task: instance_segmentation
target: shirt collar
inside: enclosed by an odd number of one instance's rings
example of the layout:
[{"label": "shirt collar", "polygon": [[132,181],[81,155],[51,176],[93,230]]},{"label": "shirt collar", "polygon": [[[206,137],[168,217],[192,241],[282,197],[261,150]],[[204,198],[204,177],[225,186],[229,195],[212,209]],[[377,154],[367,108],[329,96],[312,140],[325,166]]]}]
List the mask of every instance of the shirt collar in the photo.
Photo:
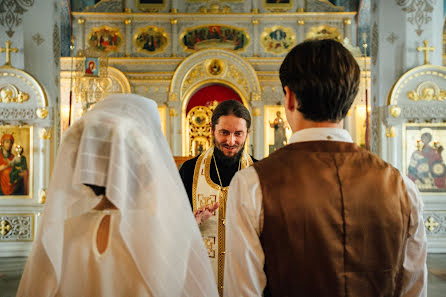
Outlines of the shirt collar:
[{"label": "shirt collar", "polygon": [[312,141],[332,141],[347,142],[352,143],[353,141],[348,131],[344,129],[336,128],[309,128],[305,129],[295,132],[290,138],[289,143],[301,142]]}]

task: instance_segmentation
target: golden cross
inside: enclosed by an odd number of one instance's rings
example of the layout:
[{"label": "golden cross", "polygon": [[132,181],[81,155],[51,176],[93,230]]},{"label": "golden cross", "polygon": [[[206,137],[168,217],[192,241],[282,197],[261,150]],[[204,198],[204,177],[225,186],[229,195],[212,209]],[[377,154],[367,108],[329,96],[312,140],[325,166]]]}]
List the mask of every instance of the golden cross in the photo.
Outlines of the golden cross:
[{"label": "golden cross", "polygon": [[434,231],[439,225],[439,224],[433,217],[429,217],[425,222],[424,224],[430,232]]},{"label": "golden cross", "polygon": [[11,227],[11,226],[7,221],[3,220],[0,223],[0,233],[3,237],[4,236],[10,231]]},{"label": "golden cross", "polygon": [[18,48],[12,48],[10,47],[12,43],[8,40],[7,42],[6,40],[6,48],[0,47],[0,53],[5,52],[6,52],[6,61],[4,65],[10,66],[10,53],[13,52],[17,53],[18,52]]},{"label": "golden cross", "polygon": [[424,40],[424,47],[421,46],[417,47],[417,51],[419,52],[424,51],[424,64],[430,64],[429,59],[429,51],[435,51],[435,47],[430,47],[428,46],[429,42],[428,40]]}]

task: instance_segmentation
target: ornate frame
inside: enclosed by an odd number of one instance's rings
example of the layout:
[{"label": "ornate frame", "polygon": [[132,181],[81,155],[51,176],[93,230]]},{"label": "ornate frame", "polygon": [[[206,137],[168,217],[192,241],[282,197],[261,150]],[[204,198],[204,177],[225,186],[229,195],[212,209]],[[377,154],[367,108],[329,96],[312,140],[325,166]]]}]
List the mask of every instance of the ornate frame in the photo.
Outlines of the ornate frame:
[{"label": "ornate frame", "polygon": [[[34,135],[33,132],[33,126],[29,125],[16,126],[14,125],[1,125],[0,128],[1,134],[2,136],[6,129],[13,130],[24,130],[28,130],[28,137],[26,137],[28,140],[27,145],[30,147],[26,148],[21,144],[26,154],[24,153],[27,161],[28,181],[28,193],[24,195],[1,195],[0,200],[9,199],[32,199],[33,197],[33,164],[34,147],[33,140]],[[15,150],[18,144],[17,136],[14,137],[17,139],[15,139],[13,147],[11,149],[16,156]],[[14,131],[11,134],[16,135],[19,132]]]},{"label": "ornate frame", "polygon": [[[153,55],[160,52],[163,52],[169,43],[169,38],[168,34],[164,31],[164,28],[153,26],[147,26],[145,27],[140,27],[135,33],[133,37],[133,43],[138,52],[141,52],[145,54]],[[156,34],[157,33],[158,33],[163,37],[161,38],[165,38],[165,41],[163,45],[153,51],[152,52],[142,48],[138,43],[138,38],[142,33],[146,33],[151,30]]]},{"label": "ornate frame", "polygon": [[[343,36],[338,27],[333,27],[325,25],[321,25],[319,26],[315,26],[310,28],[307,33],[305,39],[331,38],[332,39],[342,42],[343,38]],[[324,31],[324,30],[328,33],[323,33],[321,34],[319,33]]]},{"label": "ornate frame", "polygon": [[[87,44],[95,49],[96,51],[108,53],[109,52],[118,52],[120,48],[124,41],[124,40],[121,33],[119,28],[117,27],[112,27],[105,25],[104,25],[100,27],[94,27],[91,29],[87,39]],[[93,35],[97,33],[102,30],[107,30],[112,32],[117,35],[116,36],[120,38],[120,41],[116,48],[112,50],[102,50],[90,44],[90,40]]]},{"label": "ornate frame", "polygon": [[[251,39],[248,33],[245,28],[236,27],[231,25],[221,24],[205,24],[196,26],[190,27],[188,27],[184,28],[183,32],[179,35],[179,43],[184,52],[196,52],[203,49],[196,50],[194,49],[190,49],[185,45],[183,41],[184,37],[188,32],[204,27],[211,27],[216,26],[225,27],[243,32],[246,38],[246,42],[244,46],[240,49],[235,50],[233,49],[224,49],[226,50],[239,53],[241,52],[245,52],[249,46],[251,41]],[[207,50],[212,49],[223,49],[216,45],[216,46],[208,48],[204,48]]]},{"label": "ornate frame", "polygon": [[263,0],[263,7],[266,9],[273,11],[285,11],[293,8],[294,4],[294,0],[289,0],[289,3],[267,3],[267,0]]},{"label": "ornate frame", "polygon": [[[272,27],[264,28],[264,30],[261,34],[260,38],[260,42],[266,53],[267,52],[272,53],[277,55],[281,55],[288,52],[293,47],[296,45],[296,36],[292,29],[292,28],[280,26],[281,25],[277,25]],[[289,40],[290,44],[288,49],[283,48],[280,50],[269,50],[268,47],[267,42],[273,41],[270,37],[269,39],[270,34],[278,30],[282,30],[285,34],[286,32],[286,37],[280,40],[281,41],[276,41],[276,44],[280,44],[284,42]]]},{"label": "ornate frame", "polygon": [[[430,132],[440,131],[436,133],[431,133],[433,139],[427,144],[434,143],[434,148],[438,146],[446,146],[446,123],[404,123],[402,126],[402,139],[403,153],[402,166],[404,174],[409,175],[409,168],[412,158],[417,157],[414,156],[415,150],[420,150],[422,144],[421,139],[421,133]],[[437,195],[441,193],[446,193],[446,185],[444,189],[435,190],[435,188],[427,188],[425,189],[418,187],[423,194],[430,194]],[[443,165],[444,165],[446,157],[446,150],[440,154],[443,158]],[[415,147],[408,150],[409,142],[414,144]],[[430,166],[427,169],[432,175],[433,165],[431,170]],[[420,184],[414,181],[417,186]],[[446,168],[443,167],[443,173]],[[444,177],[446,182],[446,174]]]},{"label": "ornate frame", "polygon": [[140,3],[144,1],[139,0],[135,0],[136,6],[139,9],[143,11],[150,12],[156,12],[166,7],[166,0],[163,0],[161,4],[155,3]]}]

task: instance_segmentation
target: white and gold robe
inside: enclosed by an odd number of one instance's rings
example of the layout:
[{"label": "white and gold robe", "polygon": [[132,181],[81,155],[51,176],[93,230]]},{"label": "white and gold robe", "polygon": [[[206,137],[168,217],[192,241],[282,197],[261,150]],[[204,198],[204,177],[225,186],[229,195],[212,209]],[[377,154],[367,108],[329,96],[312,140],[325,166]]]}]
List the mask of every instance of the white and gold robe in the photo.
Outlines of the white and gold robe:
[{"label": "white and gold robe", "polygon": [[[223,288],[223,282],[225,257],[225,223],[226,201],[229,187],[223,187],[215,183],[211,180],[210,171],[211,163],[213,156],[214,147],[212,146],[205,152],[200,155],[197,161],[194,172],[192,192],[193,210],[195,211],[208,205],[212,206],[218,201],[220,205],[216,211],[215,215],[210,218],[199,226],[207,250],[218,288],[220,296],[222,296]],[[240,168],[243,169],[248,167],[253,164],[251,157],[245,152],[242,153]]]}]

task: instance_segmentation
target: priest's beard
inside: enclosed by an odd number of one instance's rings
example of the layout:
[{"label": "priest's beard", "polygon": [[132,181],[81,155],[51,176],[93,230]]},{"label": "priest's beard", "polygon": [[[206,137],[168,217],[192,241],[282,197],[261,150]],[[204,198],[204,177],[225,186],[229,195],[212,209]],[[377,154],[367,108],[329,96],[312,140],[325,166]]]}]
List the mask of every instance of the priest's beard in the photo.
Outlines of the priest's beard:
[{"label": "priest's beard", "polygon": [[240,147],[240,149],[235,155],[231,156],[226,156],[219,148],[222,144],[218,144],[213,138],[214,148],[214,155],[220,166],[220,164],[225,167],[229,167],[233,166],[239,162],[241,157],[243,153],[245,143],[243,143]]}]

